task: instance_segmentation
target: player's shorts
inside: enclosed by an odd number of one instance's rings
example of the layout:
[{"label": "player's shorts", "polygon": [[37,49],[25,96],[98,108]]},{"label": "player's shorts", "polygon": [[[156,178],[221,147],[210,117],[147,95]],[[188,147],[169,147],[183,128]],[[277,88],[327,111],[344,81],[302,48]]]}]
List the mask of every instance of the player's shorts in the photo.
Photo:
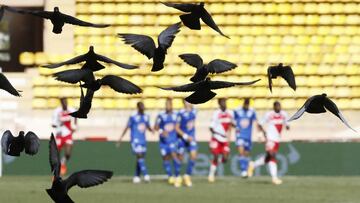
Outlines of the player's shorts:
[{"label": "player's shorts", "polygon": [[160,142],[159,147],[160,145],[160,150],[161,156],[163,156],[170,155],[170,154],[175,152],[176,154],[177,148],[177,144],[176,142],[172,142],[168,143]]},{"label": "player's shorts", "polygon": [[57,148],[60,149],[66,144],[68,145],[72,145],[73,143],[72,134],[70,134],[66,136],[62,136],[58,135],[56,136],[56,140]]},{"label": "player's shorts", "polygon": [[184,140],[179,138],[178,140],[177,147],[177,153],[180,154],[184,154],[187,150],[188,152],[197,151],[198,148],[197,143],[196,141],[192,141],[189,143],[185,141]]},{"label": "player's shorts", "polygon": [[230,153],[230,149],[229,144],[228,142],[220,142],[216,139],[213,137],[212,137],[209,143],[209,145],[211,153],[216,155],[219,154],[228,154]]},{"label": "player's shorts", "polygon": [[248,152],[252,150],[252,142],[251,140],[238,137],[237,136],[236,141],[235,143],[237,147],[242,147],[246,150],[244,151],[248,151]]},{"label": "player's shorts", "polygon": [[279,142],[269,141],[267,141],[265,145],[265,150],[268,152],[277,153],[279,150]]},{"label": "player's shorts", "polygon": [[142,154],[146,153],[147,149],[147,147],[145,143],[133,143],[135,142],[131,143],[132,152],[135,154]]}]

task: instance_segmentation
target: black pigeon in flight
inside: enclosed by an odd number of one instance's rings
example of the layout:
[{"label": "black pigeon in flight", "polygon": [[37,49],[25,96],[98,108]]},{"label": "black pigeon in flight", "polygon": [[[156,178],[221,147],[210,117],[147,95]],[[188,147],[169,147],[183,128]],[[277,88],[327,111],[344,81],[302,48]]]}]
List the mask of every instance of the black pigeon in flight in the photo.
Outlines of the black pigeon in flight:
[{"label": "black pigeon in flight", "polygon": [[206,3],[202,2],[200,4],[182,3],[162,3],[168,7],[172,7],[181,11],[187,13],[187,14],[180,15],[180,18],[184,25],[189,28],[193,30],[201,30],[200,19],[201,18],[204,23],[223,36],[229,38],[229,37],[222,32],[219,28],[214,21],[211,16],[204,7]]},{"label": "black pigeon in flight", "polygon": [[109,26],[111,25],[105,24],[95,24],[88,22],[83,21],[78,19],[74,17],[60,12],[59,8],[58,7],[54,7],[54,11],[53,12],[49,11],[36,11],[20,9],[16,9],[17,12],[23,14],[29,14],[38,17],[50,20],[53,25],[53,29],[52,32],[56,34],[60,34],[65,23],[80,26],[91,27],[100,28],[104,28]]},{"label": "black pigeon in flight", "polygon": [[16,12],[17,12],[17,10],[11,7],[4,5],[0,5],[0,23],[5,13],[5,11]]},{"label": "black pigeon in flight", "polygon": [[185,62],[191,66],[195,67],[197,69],[194,75],[190,80],[193,82],[198,82],[206,79],[210,72],[211,73],[213,74],[218,73],[222,73],[233,69],[237,67],[237,65],[227,61],[226,60],[216,59],[207,64],[203,64],[203,60],[202,59],[199,55],[195,54],[183,54],[178,56]]},{"label": "black pigeon in flight", "polygon": [[235,86],[239,86],[250,85],[260,81],[260,79],[249,82],[237,82],[237,83],[222,81],[211,81],[210,77],[205,79],[205,80],[180,86],[175,87],[163,88],[159,87],[164,90],[172,90],[178,92],[194,92],[189,96],[185,98],[186,101],[193,104],[199,104],[204,103],[210,100],[217,95],[212,90],[231,87]]},{"label": "black pigeon in flight", "polygon": [[170,26],[160,33],[158,37],[158,47],[156,47],[154,40],[150,37],[145,35],[133,34],[129,34],[119,33],[118,36],[122,38],[125,44],[130,44],[131,46],[149,59],[153,59],[153,63],[152,70],[150,70],[154,72],[162,70],[164,66],[165,57],[167,53],[167,49],[171,46],[175,38],[175,35],[180,31],[181,23],[177,23]]},{"label": "black pigeon in flight", "polygon": [[316,114],[325,113],[327,109],[329,111],[339,118],[346,126],[356,132],[348,123],[334,102],[329,99],[326,94],[322,94],[320,95],[316,95],[309,98],[305,103],[288,121],[292,121],[297,119],[299,118],[306,112],[313,114]]},{"label": "black pigeon in flight", "polygon": [[82,188],[86,188],[94,186],[101,184],[105,182],[113,176],[113,172],[109,171],[99,170],[85,170],[76,172],[71,175],[66,179],[62,179],[60,176],[60,158],[58,150],[56,144],[55,139],[52,133],[49,143],[49,160],[52,172],[54,177],[51,189],[46,189],[46,191],[53,201],[57,203],[73,203],[73,201],[68,194],[68,190],[69,190],[74,186],[78,186]]},{"label": "black pigeon in flight", "polygon": [[75,84],[81,81],[85,82],[79,86],[95,91],[100,90],[101,86],[106,85],[110,87],[117,92],[121,93],[130,94],[135,94],[142,93],[142,89],[136,85],[129,81],[123,78],[113,75],[106,75],[100,79],[96,79],[92,71],[85,69],[70,69],[72,70],[67,70],[59,72],[54,74],[55,79],[64,82]]},{"label": "black pigeon in flight", "polygon": [[19,96],[21,96],[19,92],[22,92],[20,91],[15,89],[9,81],[4,74],[0,73],[0,89],[2,89],[15,96],[21,97]]},{"label": "black pigeon in flight", "polygon": [[12,156],[20,156],[20,153],[24,151],[25,148],[25,153],[29,155],[35,155],[39,151],[40,145],[40,141],[36,134],[30,131],[25,134],[24,131],[20,131],[18,137],[14,137],[10,131],[6,130],[3,135],[1,141],[2,149],[5,154]]},{"label": "black pigeon in flight", "polygon": [[85,97],[83,94],[83,90],[81,86],[81,92],[82,92],[80,100],[80,104],[79,109],[75,112],[70,113],[71,116],[78,118],[87,118],[87,114],[88,114],[91,108],[93,96],[94,95],[94,91],[90,90],[92,89],[87,89]]},{"label": "black pigeon in flight", "polygon": [[296,90],[296,86],[295,77],[291,67],[289,66],[283,66],[283,64],[281,63],[279,64],[274,66],[270,66],[268,69],[268,78],[270,91],[272,92],[272,79],[274,79],[278,77],[279,76],[283,78],[294,91]]},{"label": "black pigeon in flight", "polygon": [[89,50],[86,54],[84,54],[76,57],[66,61],[60,63],[48,65],[43,66],[43,67],[48,68],[56,68],[60,67],[64,65],[70,65],[80,63],[85,61],[85,64],[81,67],[84,69],[89,69],[93,71],[97,71],[105,68],[103,65],[98,62],[99,61],[107,63],[110,63],[122,68],[127,69],[136,69],[139,67],[135,66],[126,64],[118,62],[109,58],[95,53],[94,51],[94,47],[90,45]]}]

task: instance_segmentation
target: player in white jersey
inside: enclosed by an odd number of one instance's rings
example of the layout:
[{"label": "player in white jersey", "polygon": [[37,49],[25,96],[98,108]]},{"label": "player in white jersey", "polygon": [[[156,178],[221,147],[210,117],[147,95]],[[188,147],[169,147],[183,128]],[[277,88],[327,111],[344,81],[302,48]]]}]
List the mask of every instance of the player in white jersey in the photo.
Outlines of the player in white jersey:
[{"label": "player in white jersey", "polygon": [[265,163],[268,164],[270,174],[272,178],[272,182],[277,185],[283,182],[278,178],[277,173],[277,168],[276,155],[279,149],[280,136],[283,128],[290,129],[287,122],[288,118],[286,111],[281,110],[281,105],[278,101],[274,101],[273,110],[266,113],[261,123],[263,126],[266,125],[266,130],[264,133],[266,140],[265,148],[266,150],[266,155],[260,158],[253,163],[251,167],[252,170],[257,167],[264,165]]},{"label": "player in white jersey", "polygon": [[227,109],[226,102],[225,98],[218,99],[219,109],[214,112],[211,123],[210,129],[212,136],[209,144],[210,150],[213,156],[213,159],[211,163],[209,172],[208,181],[213,183],[215,180],[215,175],[220,156],[221,156],[221,162],[224,163],[227,161],[230,151],[229,143],[231,134],[231,130],[233,123],[233,112]]},{"label": "player in white jersey", "polygon": [[64,148],[65,152],[65,154],[63,158],[62,156],[60,171],[61,175],[65,175],[67,170],[66,163],[70,158],[72,149],[73,141],[72,137],[73,133],[76,129],[77,123],[77,119],[73,117],[69,114],[75,111],[75,109],[68,107],[66,98],[60,98],[61,107],[56,108],[53,113],[52,120],[52,127],[55,128],[56,139],[56,143],[59,151],[61,152],[62,148]]}]

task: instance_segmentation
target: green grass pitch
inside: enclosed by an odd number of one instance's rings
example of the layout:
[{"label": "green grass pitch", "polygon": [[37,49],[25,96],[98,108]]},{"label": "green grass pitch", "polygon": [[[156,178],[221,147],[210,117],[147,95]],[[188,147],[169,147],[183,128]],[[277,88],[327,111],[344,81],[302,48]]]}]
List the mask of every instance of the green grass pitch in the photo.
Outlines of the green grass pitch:
[{"label": "green grass pitch", "polygon": [[[275,186],[269,183],[270,177],[257,177],[245,180],[238,177],[226,177],[217,179],[217,182],[211,184],[207,182],[205,178],[199,177],[193,179],[194,185],[192,188],[175,188],[167,184],[165,180],[155,179],[149,184],[142,183],[134,185],[131,181],[131,177],[114,177],[108,182],[102,185],[88,189],[72,188],[70,195],[75,202],[80,203],[119,203],[123,202],[130,203],[233,203],[298,203],[350,203],[360,202],[360,196],[359,192],[360,184],[360,177],[290,177],[283,177],[284,183],[279,186]],[[0,178],[0,203],[27,203],[29,202],[44,203],[52,202],[45,192],[46,188],[50,187],[50,177],[40,176],[10,176]]]}]

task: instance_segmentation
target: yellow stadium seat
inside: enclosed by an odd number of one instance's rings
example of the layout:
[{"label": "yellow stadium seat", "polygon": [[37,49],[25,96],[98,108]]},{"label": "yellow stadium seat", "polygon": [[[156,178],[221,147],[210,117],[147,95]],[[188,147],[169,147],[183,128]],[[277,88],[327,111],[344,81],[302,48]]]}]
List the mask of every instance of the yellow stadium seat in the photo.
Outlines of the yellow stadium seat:
[{"label": "yellow stadium seat", "polygon": [[351,109],[358,110],[360,109],[360,99],[358,98],[356,99],[352,99],[350,103],[350,105]]},{"label": "yellow stadium seat", "polygon": [[35,64],[35,57],[34,53],[28,52],[24,52],[19,55],[19,60],[21,64],[27,66]]}]

